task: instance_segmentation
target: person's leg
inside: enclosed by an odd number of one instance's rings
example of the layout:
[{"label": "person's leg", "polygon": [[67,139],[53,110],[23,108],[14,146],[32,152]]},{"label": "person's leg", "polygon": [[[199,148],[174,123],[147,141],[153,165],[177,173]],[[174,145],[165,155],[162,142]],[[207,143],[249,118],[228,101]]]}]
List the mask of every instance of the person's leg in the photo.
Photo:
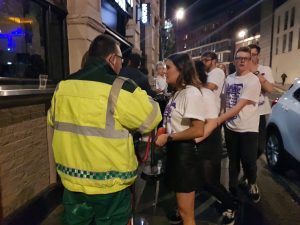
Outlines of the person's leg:
[{"label": "person's leg", "polygon": [[240,170],[240,161],[239,142],[239,133],[235,132],[232,131],[227,128],[225,128],[225,137],[227,149],[229,160],[229,186],[230,190],[233,194],[237,194],[232,192],[236,192],[238,184],[238,178]]},{"label": "person's leg", "polygon": [[195,192],[192,192],[188,193],[176,193],[176,197],[179,211],[181,216],[183,220],[183,225],[196,225],[195,220],[194,208],[195,196]]},{"label": "person's leg", "polygon": [[249,196],[251,200],[255,203],[256,203],[261,199],[258,187],[256,183],[257,171],[257,166],[256,162],[258,142],[258,133],[254,132],[246,132],[248,133],[244,133],[241,136],[242,149],[241,154],[241,159],[244,170],[244,174],[248,181],[249,187]]},{"label": "person's leg", "polygon": [[259,158],[265,151],[266,134],[266,117],[265,115],[261,115],[260,117],[259,126],[258,143],[258,147],[257,158]]},{"label": "person's leg", "polygon": [[126,225],[128,222],[132,214],[131,197],[131,193],[129,188],[124,189],[124,190],[111,194],[98,196],[95,198],[93,197],[89,199],[90,204],[94,206],[93,207],[95,212],[95,221],[96,225]]},{"label": "person's leg", "polygon": [[[210,149],[212,157],[211,158],[212,167],[213,171],[214,183],[220,184],[221,174],[221,164],[223,147],[222,140],[222,134],[221,129],[224,130],[220,127],[218,127],[213,133],[213,137],[212,141],[213,141],[210,145]],[[212,153],[212,148],[214,149]],[[224,135],[223,133],[223,137],[224,139]]]},{"label": "person's leg", "polygon": [[92,222],[94,218],[94,214],[93,207],[87,204],[86,198],[85,194],[77,192],[72,192],[66,189],[64,190],[63,199],[64,211],[63,220],[63,224],[66,225],[90,225]]},{"label": "person's leg", "polygon": [[249,185],[250,184],[255,184],[256,182],[256,178],[257,168],[256,161],[258,141],[258,133],[254,132],[245,132],[247,133],[243,133],[240,137],[242,147],[241,148],[241,160],[244,171],[245,176],[248,180]]},{"label": "person's leg", "polygon": [[226,209],[230,209],[234,210],[238,208],[238,203],[234,197],[228,192],[224,186],[219,183],[221,182],[214,179],[214,174],[215,170],[214,165],[211,161],[207,160],[203,160],[202,164],[203,168],[202,169],[203,173],[204,185],[203,184],[204,189],[219,200],[223,205]]}]

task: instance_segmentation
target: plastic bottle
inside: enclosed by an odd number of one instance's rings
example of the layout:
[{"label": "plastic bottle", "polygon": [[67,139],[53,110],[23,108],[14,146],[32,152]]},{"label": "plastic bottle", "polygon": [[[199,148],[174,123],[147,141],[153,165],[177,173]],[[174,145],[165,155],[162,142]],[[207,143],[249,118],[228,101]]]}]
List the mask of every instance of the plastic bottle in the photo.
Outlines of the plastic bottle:
[{"label": "plastic bottle", "polygon": [[157,174],[160,174],[161,173],[162,165],[162,160],[158,160],[157,165]]}]

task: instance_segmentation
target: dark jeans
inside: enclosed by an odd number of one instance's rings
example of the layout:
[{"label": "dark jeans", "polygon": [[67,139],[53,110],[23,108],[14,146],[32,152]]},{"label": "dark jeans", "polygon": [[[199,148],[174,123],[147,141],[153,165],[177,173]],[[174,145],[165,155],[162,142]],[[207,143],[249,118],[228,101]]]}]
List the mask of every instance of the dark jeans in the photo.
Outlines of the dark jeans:
[{"label": "dark jeans", "polygon": [[198,144],[197,147],[199,151],[199,163],[202,182],[202,188],[209,193],[218,199],[223,205],[227,209],[237,209],[238,205],[237,201],[226,189],[221,183],[220,185],[221,163],[222,146],[221,137],[221,128],[216,128],[213,132],[206,140]]},{"label": "dark jeans", "polygon": [[265,151],[266,135],[266,115],[261,115],[260,118],[259,126],[258,143],[258,147],[257,158],[259,158]]},{"label": "dark jeans", "polygon": [[204,182],[203,187],[203,189],[218,199],[223,205],[226,209],[230,209],[234,210],[238,208],[238,201],[232,196],[220,182],[219,176],[220,174],[220,163],[211,161],[212,160],[203,160],[201,164],[202,164],[202,178]]},{"label": "dark jeans", "polygon": [[238,178],[240,170],[240,161],[243,167],[245,176],[248,180],[249,184],[253,184],[257,182],[256,181],[257,165],[256,166],[258,143],[258,132],[247,132],[241,133],[232,131],[225,127],[225,137],[226,143],[229,159],[229,188],[237,188],[238,184]]}]

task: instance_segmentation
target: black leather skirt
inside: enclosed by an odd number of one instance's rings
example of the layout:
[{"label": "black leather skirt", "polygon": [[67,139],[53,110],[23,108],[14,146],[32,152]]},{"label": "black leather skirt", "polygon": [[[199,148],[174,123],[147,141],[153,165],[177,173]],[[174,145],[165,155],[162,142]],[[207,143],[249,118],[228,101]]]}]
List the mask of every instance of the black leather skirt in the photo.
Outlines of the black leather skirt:
[{"label": "black leather skirt", "polygon": [[195,191],[199,188],[201,180],[199,169],[199,165],[198,158],[199,157],[198,152],[196,145],[194,141],[175,141],[167,143],[167,150],[166,173],[166,179],[167,183],[171,189],[175,192],[180,193],[189,193]]}]

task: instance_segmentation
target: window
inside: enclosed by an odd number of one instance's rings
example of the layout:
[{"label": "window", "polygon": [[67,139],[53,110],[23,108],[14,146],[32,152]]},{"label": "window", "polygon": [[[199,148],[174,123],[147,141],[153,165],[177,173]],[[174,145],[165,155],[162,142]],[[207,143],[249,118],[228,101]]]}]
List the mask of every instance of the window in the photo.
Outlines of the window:
[{"label": "window", "polygon": [[288,47],[288,51],[291,51],[292,49],[293,35],[293,31],[292,31],[290,32],[289,33],[289,40]]},{"label": "window", "polygon": [[276,56],[278,54],[279,44],[279,37],[277,37],[276,40]]},{"label": "window", "polygon": [[0,61],[1,65],[0,70],[0,76],[7,77],[14,77],[37,78],[40,73],[45,73],[45,46],[44,23],[45,19],[43,11],[43,8],[36,4],[28,1],[5,1],[0,7],[0,27],[1,31],[0,38]]},{"label": "window", "polygon": [[283,41],[282,44],[283,42],[282,47],[282,52],[283,54],[286,50],[286,42],[287,36],[285,33],[283,37]]},{"label": "window", "polygon": [[277,27],[277,33],[281,32],[280,31],[280,16],[278,16]]},{"label": "window", "polygon": [[38,1],[22,0],[16,1],[3,1],[0,6],[0,77],[15,78],[16,82],[22,81],[24,83],[35,83],[33,79],[38,79],[39,74],[48,74],[50,81],[58,81],[64,78],[67,70],[66,57],[66,48],[64,27],[65,12],[59,15],[61,10],[52,6],[45,4],[37,4]]},{"label": "window", "polygon": [[297,99],[300,103],[300,88],[296,90],[293,95],[295,99]]},{"label": "window", "polygon": [[288,26],[288,11],[286,11],[285,14],[284,26],[284,30],[286,30]]},{"label": "window", "polygon": [[293,7],[291,11],[291,18],[290,23],[290,27],[293,27],[294,26],[295,14],[295,7]]}]

